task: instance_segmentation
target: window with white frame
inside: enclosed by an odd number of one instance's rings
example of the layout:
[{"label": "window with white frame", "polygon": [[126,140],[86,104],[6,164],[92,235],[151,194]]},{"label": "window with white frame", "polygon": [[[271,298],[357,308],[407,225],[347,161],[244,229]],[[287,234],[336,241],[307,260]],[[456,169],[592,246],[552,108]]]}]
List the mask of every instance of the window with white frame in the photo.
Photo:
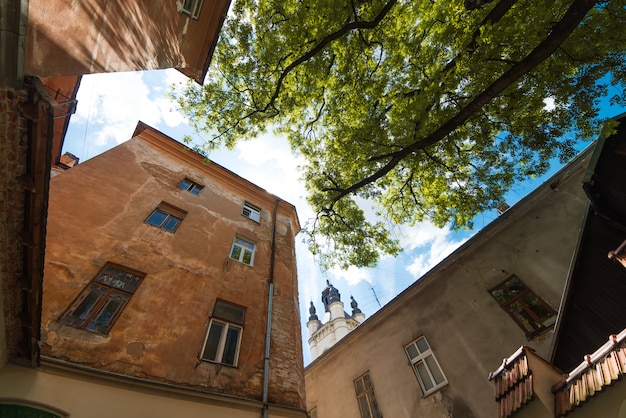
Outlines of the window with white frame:
[{"label": "window with white frame", "polygon": [[414,370],[419,383],[425,396],[435,391],[444,386],[448,383],[425,337],[421,337],[405,347],[405,350]]},{"label": "window with white frame", "polygon": [[255,244],[238,237],[235,237],[233,244],[231,249],[230,258],[251,266],[253,265],[255,248]]},{"label": "window with white frame", "polygon": [[376,399],[373,384],[369,372],[367,372],[354,381],[355,389],[360,412],[362,418],[382,418],[382,415],[379,409]]},{"label": "window with white frame", "polygon": [[202,354],[202,360],[234,366],[236,366],[238,357],[239,348],[244,322],[245,308],[241,306],[235,305],[221,300],[217,300],[214,308]]},{"label": "window with white frame", "polygon": [[199,18],[200,9],[202,5],[202,0],[182,0],[182,6],[180,12],[186,15],[195,19]]},{"label": "window with white frame", "polygon": [[258,223],[260,220],[260,209],[246,202],[243,206],[242,211],[242,215]]}]

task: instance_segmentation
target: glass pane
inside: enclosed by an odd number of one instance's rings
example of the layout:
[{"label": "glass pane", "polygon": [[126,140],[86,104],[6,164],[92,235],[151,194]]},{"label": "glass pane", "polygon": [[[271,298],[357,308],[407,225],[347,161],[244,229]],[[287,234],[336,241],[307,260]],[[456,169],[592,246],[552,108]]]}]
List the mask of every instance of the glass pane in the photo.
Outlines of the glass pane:
[{"label": "glass pane", "polygon": [[245,250],[243,254],[242,262],[249,265],[251,264],[252,256],[252,252]]},{"label": "glass pane", "polygon": [[502,305],[509,301],[513,296],[507,291],[503,289],[496,289],[491,291],[492,296]]},{"label": "glass pane", "polygon": [[366,396],[361,396],[358,400],[362,418],[372,418],[372,416],[370,412],[369,407]]},{"label": "glass pane", "polygon": [[169,217],[165,222],[162,227],[162,229],[163,229],[170,232],[174,232],[177,228],[181,222],[181,220],[176,218],[172,216],[169,216]]},{"label": "glass pane", "polygon": [[526,288],[525,285],[516,277],[512,277],[512,278],[508,280],[505,284],[505,286],[509,291],[512,295],[517,295],[527,289]]},{"label": "glass pane", "polygon": [[370,389],[373,387],[369,373],[368,373],[363,376],[363,383],[366,390],[369,389]]},{"label": "glass pane", "polygon": [[128,272],[119,270],[113,267],[106,267],[96,279],[97,282],[109,285],[110,286],[127,291],[131,293],[134,291],[141,280],[141,277]]},{"label": "glass pane", "polygon": [[237,346],[241,329],[237,327],[230,325],[227,332],[222,359],[222,363],[231,365],[235,365],[236,359]]},{"label": "glass pane", "polygon": [[375,396],[374,391],[370,392],[368,396],[370,403],[371,411],[373,418],[379,418],[383,416],[380,412]]},{"label": "glass pane", "polygon": [[554,314],[550,308],[546,306],[543,302],[538,299],[537,296],[530,292],[523,296],[523,300],[531,311],[535,314],[542,323],[553,316]]},{"label": "glass pane", "polygon": [[436,385],[443,383],[445,379],[437,363],[432,355],[428,355],[424,360],[430,371],[432,375]]},{"label": "glass pane", "polygon": [[108,299],[103,306],[87,325],[86,329],[104,333],[108,331],[112,321],[116,318],[129,296],[118,293],[113,293]]},{"label": "glass pane", "polygon": [[204,351],[202,358],[207,360],[216,361],[217,359],[217,351],[219,344],[223,328],[224,328],[225,324],[215,321],[214,320],[211,324]]},{"label": "glass pane", "polygon": [[429,350],[429,346],[425,339],[426,338],[420,338],[416,343],[419,352],[423,354],[425,352]]},{"label": "glass pane", "polygon": [[245,308],[227,303],[222,301],[218,300],[215,305],[213,315],[220,318],[243,325],[244,319]]},{"label": "glass pane", "polygon": [[146,222],[154,226],[160,227],[163,222],[167,217],[168,215],[165,213],[156,210],[147,218]]},{"label": "glass pane", "polygon": [[190,190],[191,193],[195,195],[199,195],[202,189],[199,185],[194,184]]},{"label": "glass pane", "polygon": [[359,379],[355,380],[355,388],[357,395],[359,395],[363,393],[365,389],[364,388],[363,382],[361,378],[357,378]]},{"label": "glass pane", "polygon": [[100,287],[92,285],[87,295],[79,304],[70,315],[75,318],[85,320],[89,317],[99,300],[102,298],[106,291]]},{"label": "glass pane", "polygon": [[532,332],[543,325],[538,325],[519,302],[515,302],[508,306],[509,313],[510,312],[524,328],[526,332]]},{"label": "glass pane", "polygon": [[183,179],[179,185],[178,186],[180,189],[185,190],[189,190],[192,184],[192,182],[187,179]]},{"label": "glass pane", "polygon": [[240,238],[235,238],[235,244],[240,245],[240,246],[248,249],[253,251],[254,249],[254,244],[251,243]]},{"label": "glass pane", "polygon": [[230,257],[233,259],[238,260],[240,259],[242,248],[237,245],[234,245],[232,249]]},{"label": "glass pane", "polygon": [[419,361],[416,365],[415,363],[415,368],[422,383],[424,390],[427,392],[432,389],[434,385],[423,362]]},{"label": "glass pane", "polygon": [[415,344],[412,343],[412,344],[406,347],[406,350],[408,355],[410,359],[412,359],[416,358],[419,354],[417,348],[416,349]]}]

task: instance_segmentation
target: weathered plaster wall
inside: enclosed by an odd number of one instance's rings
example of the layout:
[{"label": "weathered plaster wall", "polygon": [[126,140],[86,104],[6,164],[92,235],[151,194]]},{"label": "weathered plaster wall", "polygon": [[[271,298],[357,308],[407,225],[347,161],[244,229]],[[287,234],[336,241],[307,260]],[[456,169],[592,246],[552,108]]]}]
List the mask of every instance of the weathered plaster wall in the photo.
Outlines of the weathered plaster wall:
[{"label": "weathered plaster wall", "polygon": [[2,313],[0,317],[0,368],[6,363],[8,358],[18,354],[18,346],[23,336],[18,316],[22,310],[22,293],[20,283],[23,266],[19,261],[23,260],[22,244],[20,237],[24,220],[24,192],[17,179],[26,172],[26,161],[28,140],[26,130],[26,120],[18,110],[19,104],[27,102],[27,91],[8,88],[1,88],[0,93],[0,150],[0,309]]},{"label": "weathered plaster wall", "polygon": [[228,3],[223,0],[212,2],[204,1],[198,21],[178,12],[176,2],[145,1],[131,2],[116,0],[29,0],[29,23],[26,50],[26,74],[47,77],[105,72],[185,67],[201,81],[209,57],[221,26],[222,14]]},{"label": "weathered plaster wall", "polygon": [[[533,347],[545,359],[550,347],[552,331],[528,341],[522,330],[489,294],[488,290],[514,273],[557,311],[561,295],[587,203],[580,183],[588,158],[565,173],[511,209],[408,289],[305,369],[307,393],[307,411],[315,407],[319,418],[359,416],[353,380],[369,370],[374,384],[376,397],[383,415],[393,417],[491,417],[496,415],[497,405],[493,398],[492,384],[487,380],[488,373],[496,369],[503,359],[523,344]],[[424,398],[417,380],[404,351],[405,346],[422,335],[426,337],[449,383],[446,387]]]},{"label": "weathered plaster wall", "polygon": [[[51,183],[42,324],[42,354],[103,370],[257,400],[262,398],[263,367],[268,297],[274,197],[226,171],[223,178],[213,176],[184,161],[185,153],[176,158],[141,139],[134,139],[52,178]],[[292,206],[281,202],[279,206],[276,251],[274,315],[271,359],[270,402],[304,408],[304,397],[294,244],[297,219]],[[108,260],[144,272],[146,276],[108,335],[101,335],[59,324],[57,319]],[[216,297],[246,307],[245,320],[237,368],[199,361]],[[189,212],[174,235],[143,222],[161,200]],[[235,234],[257,243],[253,267],[229,259],[229,254]],[[184,176],[205,186],[198,197],[176,187]],[[246,200],[262,209],[260,224],[241,215],[241,208]]]}]

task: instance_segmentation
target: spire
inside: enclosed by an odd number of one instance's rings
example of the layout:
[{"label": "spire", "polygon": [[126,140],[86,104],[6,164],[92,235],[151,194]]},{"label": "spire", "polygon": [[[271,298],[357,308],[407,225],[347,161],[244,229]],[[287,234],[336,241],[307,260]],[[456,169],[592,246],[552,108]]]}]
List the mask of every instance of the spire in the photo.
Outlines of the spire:
[{"label": "spire", "polygon": [[351,300],[351,303],[350,303],[352,310],[352,314],[353,316],[359,313],[362,313],[360,309],[358,308],[358,304],[356,300],[355,300],[353,296],[350,296]]},{"label": "spire", "polygon": [[337,289],[326,279],[327,286],[322,293],[322,302],[324,303],[325,311],[329,313],[329,305],[333,302],[340,301],[340,295]]},{"label": "spire", "polygon": [[315,320],[318,320],[318,316],[316,314],[316,309],[312,300],[310,303],[309,314],[310,312],[309,321]]}]

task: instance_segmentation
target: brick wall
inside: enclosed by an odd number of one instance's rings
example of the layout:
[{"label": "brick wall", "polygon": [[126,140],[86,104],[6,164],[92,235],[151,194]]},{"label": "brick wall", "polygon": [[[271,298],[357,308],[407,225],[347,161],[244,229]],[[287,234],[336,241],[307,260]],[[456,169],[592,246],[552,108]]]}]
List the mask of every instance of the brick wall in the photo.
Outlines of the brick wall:
[{"label": "brick wall", "polygon": [[24,215],[24,195],[23,188],[18,185],[17,178],[25,173],[26,169],[27,135],[27,123],[18,110],[18,105],[27,101],[27,91],[2,88],[0,92],[0,270],[1,298],[0,303],[3,315],[0,319],[0,365],[6,363],[7,359],[18,355],[22,334],[18,316],[22,309],[21,287],[19,278],[22,274],[23,259],[22,242],[20,238]]}]

